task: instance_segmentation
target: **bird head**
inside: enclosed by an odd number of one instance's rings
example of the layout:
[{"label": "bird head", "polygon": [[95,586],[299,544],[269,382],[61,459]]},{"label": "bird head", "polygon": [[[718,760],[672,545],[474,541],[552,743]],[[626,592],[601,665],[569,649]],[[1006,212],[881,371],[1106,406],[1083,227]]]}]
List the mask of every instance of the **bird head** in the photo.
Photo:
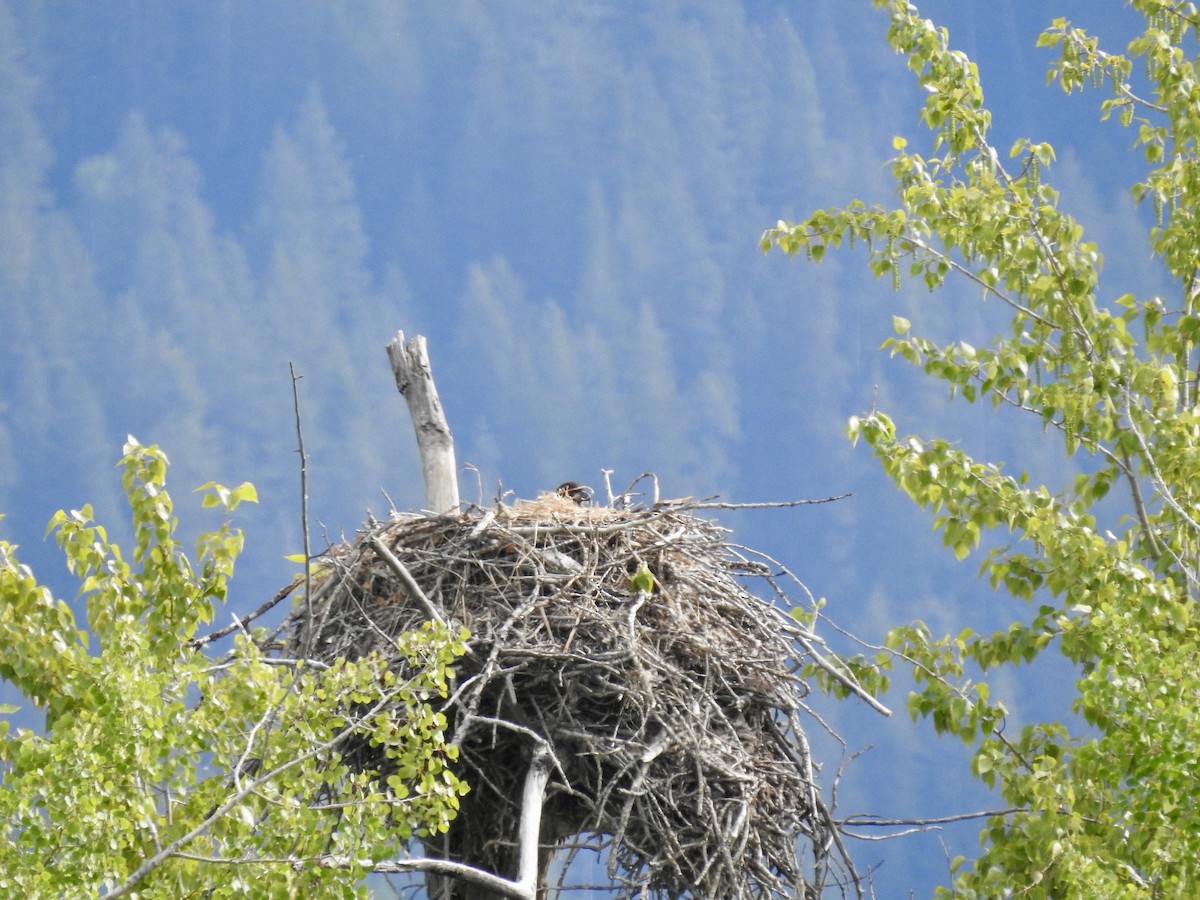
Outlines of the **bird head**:
[{"label": "bird head", "polygon": [[594,492],[591,488],[574,481],[566,481],[558,486],[555,491],[558,496],[569,499],[578,505],[583,505],[591,500]]}]

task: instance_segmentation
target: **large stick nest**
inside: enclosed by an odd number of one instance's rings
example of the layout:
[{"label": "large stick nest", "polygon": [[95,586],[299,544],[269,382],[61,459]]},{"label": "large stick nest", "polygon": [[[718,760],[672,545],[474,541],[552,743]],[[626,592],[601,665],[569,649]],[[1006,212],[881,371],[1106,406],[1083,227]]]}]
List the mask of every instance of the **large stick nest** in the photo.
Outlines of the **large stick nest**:
[{"label": "large stick nest", "polygon": [[[522,783],[535,739],[547,741],[556,761],[540,837],[548,846],[577,835],[602,845],[617,897],[730,898],[814,896],[831,866],[843,867],[830,817],[819,797],[800,716],[808,689],[798,673],[812,651],[812,636],[774,604],[787,596],[765,558],[727,541],[728,531],[697,515],[699,505],[681,501],[634,509],[580,506],[556,495],[449,516],[402,515],[367,528],[354,543],[331,551],[332,571],[313,587],[311,610],[302,602],[289,621],[291,640],[319,659],[356,658],[373,650],[396,657],[389,639],[436,615],[470,629],[469,652],[456,667],[457,688],[445,709],[461,753],[460,775],[472,786],[446,840],[426,849],[512,877]],[[344,750],[351,765],[386,772],[390,761],[364,741]],[[630,577],[640,562],[647,565],[657,581],[651,593],[634,591]],[[754,580],[765,587],[766,601],[746,588]]]}]

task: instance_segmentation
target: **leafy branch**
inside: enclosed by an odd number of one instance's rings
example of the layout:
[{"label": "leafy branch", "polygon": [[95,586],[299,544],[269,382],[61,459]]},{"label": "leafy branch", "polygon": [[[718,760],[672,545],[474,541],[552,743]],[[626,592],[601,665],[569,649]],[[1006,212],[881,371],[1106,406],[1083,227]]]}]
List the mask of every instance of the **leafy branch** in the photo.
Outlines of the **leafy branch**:
[{"label": "leafy branch", "polygon": [[[1033,608],[988,637],[969,631],[935,640],[921,622],[892,630],[886,647],[908,663],[921,688],[910,697],[910,711],[973,747],[973,774],[999,790],[1012,813],[989,821],[981,858],[956,863],[955,892],[967,896],[1160,896],[1176,894],[1200,875],[1187,764],[1176,748],[1200,742],[1200,720],[1166,699],[1200,692],[1193,607],[1200,550],[1200,412],[1195,408],[1200,362],[1193,359],[1200,336],[1200,91],[1195,59],[1197,15],[1192,2],[1132,0],[1147,26],[1122,55],[1103,52],[1098,40],[1058,18],[1038,43],[1059,53],[1047,77],[1070,93],[1089,85],[1110,91],[1099,112],[1132,127],[1149,170],[1132,193],[1155,208],[1148,242],[1181,290],[1180,312],[1168,314],[1160,297],[1101,299],[1098,274],[1104,258],[1079,223],[1059,209],[1057,191],[1045,180],[1055,154],[1048,144],[1019,140],[1009,155],[1023,160],[1017,172],[1006,169],[988,138],[991,119],[975,64],[950,46],[949,36],[904,0],[874,0],[890,11],[889,41],[906,59],[924,94],[920,117],[932,132],[933,157],[911,152],[904,137],[893,140],[898,203],[893,209],[854,202],[767,230],[761,245],[820,260],[830,246],[866,244],[871,271],[899,287],[906,274],[934,291],[955,275],[1003,302],[1011,312],[1009,330],[981,348],[960,340],[940,347],[900,316],[885,347],[951,387],[953,395],[1034,414],[1059,434],[1066,455],[1093,457],[1068,486],[1037,485],[972,458],[946,440],[900,436],[891,418],[878,410],[850,419],[849,436],[868,444],[893,482],[930,513],[946,544],[960,560],[976,550],[985,532],[1007,532],[1015,543],[991,550],[980,568],[994,586]],[[1053,646],[1076,668],[1074,710],[1088,727],[1043,721],[1006,736],[1003,707],[988,701],[988,683],[965,680],[968,661],[983,669],[1034,662]],[[1099,527],[1096,507],[1121,480],[1129,491],[1118,533]],[[1134,87],[1136,59],[1143,61],[1148,91]]]},{"label": "leafy branch", "polygon": [[[72,609],[40,584],[9,543],[0,543],[0,671],[47,714],[45,734],[0,722],[0,758],[5,759],[0,796],[0,891],[22,896],[133,895],[170,898],[207,890],[214,896],[313,894],[354,883],[319,862],[331,854],[370,860],[398,855],[410,836],[444,832],[466,787],[452,773],[457,750],[446,741],[446,720],[431,705],[449,693],[449,669],[465,649],[461,636],[435,624],[397,638],[393,651],[408,667],[397,671],[377,653],[329,664],[272,657],[266,630],[235,621],[233,649],[216,661],[202,651],[226,630],[194,637],[225,599],[243,538],[227,519],[239,504],[255,500],[253,486],[204,485],[202,505],[223,512],[225,522],[199,537],[194,558],[183,553],[174,536],[177,521],[166,485],[167,459],[160,450],[129,439],[120,467],[133,514],[134,550],[128,560],[87,508],[55,514],[50,527],[81,587],[91,638],[77,625]],[[393,767],[377,772],[350,771],[340,750],[351,736],[372,742]],[[197,860],[234,855],[243,860],[291,859],[295,864],[269,876],[254,876],[243,867],[206,867]]]}]

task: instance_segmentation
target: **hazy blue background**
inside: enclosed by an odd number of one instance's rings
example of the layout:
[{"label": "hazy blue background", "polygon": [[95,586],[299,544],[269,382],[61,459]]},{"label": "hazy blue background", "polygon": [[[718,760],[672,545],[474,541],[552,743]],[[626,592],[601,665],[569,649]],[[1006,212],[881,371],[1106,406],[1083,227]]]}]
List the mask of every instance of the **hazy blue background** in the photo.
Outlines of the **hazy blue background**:
[{"label": "hazy blue background", "polygon": [[[858,254],[840,253],[819,266],[757,251],[762,229],[825,204],[891,198],[886,162],[894,133],[924,144],[916,117],[920,99],[902,60],[885,46],[886,17],[864,0],[696,0],[692,2],[417,2],[0,0],[0,512],[0,530],[53,586],[72,592],[43,527],[55,509],[90,502],[118,536],[126,515],[114,466],[127,433],[169,452],[176,502],[189,534],[203,524],[189,491],[207,480],[256,483],[262,503],[237,516],[249,535],[234,602],[241,612],[258,605],[292,574],[283,556],[301,548],[289,361],[301,372],[312,514],[333,536],[352,532],[369,509],[420,507],[423,497],[411,428],[382,351],[396,329],[426,334],[461,461],[478,468],[461,479],[466,499],[491,499],[499,483],[525,497],[570,478],[597,484],[605,467],[619,484],[653,469],[667,496],[718,494],[735,502],[855,494],[834,505],[723,516],[741,542],[768,552],[801,576],[840,625],[875,643],[890,625],[920,616],[937,631],[1005,622],[1011,603],[975,581],[976,558],[956,565],[918,513],[842,435],[846,418],[877,401],[907,431],[951,436],[977,455],[1007,460],[1057,484],[1067,477],[1054,436],[989,410],[947,409],[943,391],[877,351],[896,312],[927,328],[985,343],[1004,316],[962,284],[935,295],[872,281]],[[1048,56],[1033,43],[1053,15],[1067,15],[1124,45],[1132,19],[1119,0],[946,0],[921,4],[980,63],[1002,150],[1020,135],[1055,143],[1060,161],[1049,175],[1106,254],[1105,292],[1162,288],[1126,185],[1140,172],[1126,132],[1097,121],[1098,96],[1071,99],[1043,86]],[[841,775],[837,812],[931,817],[999,805],[969,779],[964,749],[908,722],[900,689],[887,699],[899,714],[886,722],[854,704],[819,707],[862,756]],[[945,877],[947,856],[976,851],[978,823],[929,836],[852,846],[882,897],[923,896]],[[999,678],[1019,723],[1032,715],[1063,715],[1069,671],[1051,666]],[[836,743],[820,741],[828,783],[840,763]]]}]

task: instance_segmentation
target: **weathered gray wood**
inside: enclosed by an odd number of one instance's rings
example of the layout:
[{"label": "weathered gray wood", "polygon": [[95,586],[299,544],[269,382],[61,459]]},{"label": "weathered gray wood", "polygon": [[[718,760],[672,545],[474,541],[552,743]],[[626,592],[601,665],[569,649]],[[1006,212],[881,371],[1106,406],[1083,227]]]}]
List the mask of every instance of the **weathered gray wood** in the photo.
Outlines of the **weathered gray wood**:
[{"label": "weathered gray wood", "polygon": [[[377,865],[375,871],[425,871],[431,896],[449,896],[458,900],[500,899],[529,900],[544,896],[552,847],[539,847],[545,797],[551,766],[550,750],[543,746],[535,750],[524,783],[521,818],[515,856],[516,880],[508,880],[464,861],[431,858],[402,860]],[[408,406],[418,444],[429,512],[452,513],[459,508],[456,459],[452,435],[434,383],[425,338],[418,334],[406,343],[402,330],[387,344],[387,351],[398,388]],[[404,581],[411,582],[411,576],[383,545],[373,540],[375,548]],[[414,581],[409,588],[434,619],[442,619]]]},{"label": "weathered gray wood", "polygon": [[386,347],[399,391],[406,400],[412,420],[420,454],[428,511],[441,514],[456,512],[459,506],[456,459],[452,434],[440,402],[432,374],[425,337],[417,334],[406,345],[403,331],[399,331]]},{"label": "weathered gray wood", "polygon": [[543,808],[551,770],[556,764],[548,746],[540,745],[534,750],[525,778],[522,796],[522,809],[515,851],[517,877],[511,881],[475,864],[433,857],[388,861],[375,864],[373,871],[380,873],[418,871],[425,872],[428,896],[433,900],[546,900],[549,865],[555,849],[551,846],[540,846],[539,840],[543,830]]},{"label": "weathered gray wood", "polygon": [[531,896],[544,896],[551,853],[540,852],[539,843],[542,827],[543,806],[551,769],[552,761],[550,750],[545,746],[539,746],[534,752],[524,785],[522,800],[522,815],[518,840],[518,873],[517,884]]}]

